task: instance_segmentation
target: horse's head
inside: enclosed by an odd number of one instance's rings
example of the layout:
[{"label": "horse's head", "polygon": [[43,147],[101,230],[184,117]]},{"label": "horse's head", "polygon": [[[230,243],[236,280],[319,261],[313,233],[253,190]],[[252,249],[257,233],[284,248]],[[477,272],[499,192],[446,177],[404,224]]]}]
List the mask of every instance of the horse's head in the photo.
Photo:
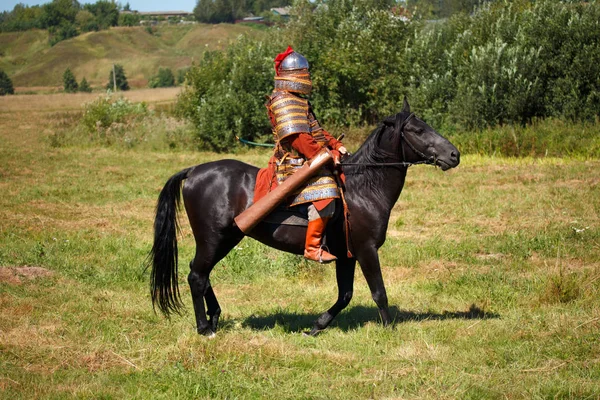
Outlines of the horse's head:
[{"label": "horse's head", "polygon": [[388,117],[384,120],[384,124],[393,128],[395,140],[394,145],[398,147],[399,155],[404,162],[421,162],[425,161],[440,166],[443,171],[459,166],[460,158],[460,153],[456,147],[426,123],[414,115],[410,110],[410,106],[405,96],[403,110],[395,116]]}]

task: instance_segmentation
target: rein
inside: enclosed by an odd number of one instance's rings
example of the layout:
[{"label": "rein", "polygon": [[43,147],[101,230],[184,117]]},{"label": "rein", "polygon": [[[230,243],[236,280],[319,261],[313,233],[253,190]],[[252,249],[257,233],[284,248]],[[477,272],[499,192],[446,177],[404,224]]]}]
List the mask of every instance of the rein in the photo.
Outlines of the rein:
[{"label": "rein", "polygon": [[[409,162],[404,161],[398,162],[367,163],[356,163],[342,162],[341,167],[350,166],[380,167],[391,167],[396,166],[409,167],[413,165],[426,164],[435,165],[435,159],[427,156],[415,148],[415,146],[405,137],[404,129],[407,124],[416,114],[412,113],[399,124],[398,118],[395,122],[396,128],[395,130],[400,132],[400,141],[404,140],[411,150],[424,159],[423,161]],[[400,143],[400,147],[402,150],[402,160],[406,159],[404,148]],[[398,155],[383,151],[393,156],[397,156]]]}]

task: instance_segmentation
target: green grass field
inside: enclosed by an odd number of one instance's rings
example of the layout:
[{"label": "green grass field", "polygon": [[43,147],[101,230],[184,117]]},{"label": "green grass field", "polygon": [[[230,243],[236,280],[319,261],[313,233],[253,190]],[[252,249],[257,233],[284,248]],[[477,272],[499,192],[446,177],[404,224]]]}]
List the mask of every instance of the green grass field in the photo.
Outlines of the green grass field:
[{"label": "green grass field", "polygon": [[[301,336],[319,314],[332,305],[337,295],[333,267],[316,265],[245,239],[215,270],[211,278],[223,310],[221,329],[213,341],[196,335],[186,275],[194,245],[185,216],[180,244],[180,283],[188,312],[169,321],[153,313],[149,297],[149,274],[144,271],[144,259],[151,246],[154,206],[160,189],[169,176],[190,165],[226,157],[215,153],[80,146],[51,147],[49,138],[72,120],[70,108],[55,109],[62,102],[42,97],[42,104],[10,107],[21,95],[0,99],[0,397],[14,399],[162,399],[268,398],[275,399],[596,399],[600,397],[600,160],[568,158],[503,158],[465,155],[459,168],[444,173],[431,167],[411,167],[404,192],[394,209],[387,240],[380,253],[395,325],[382,328],[362,274],[357,270],[354,301],[317,339]],[[252,150],[234,157],[258,165],[265,165],[270,150]],[[39,96],[26,96],[33,104]]]}]

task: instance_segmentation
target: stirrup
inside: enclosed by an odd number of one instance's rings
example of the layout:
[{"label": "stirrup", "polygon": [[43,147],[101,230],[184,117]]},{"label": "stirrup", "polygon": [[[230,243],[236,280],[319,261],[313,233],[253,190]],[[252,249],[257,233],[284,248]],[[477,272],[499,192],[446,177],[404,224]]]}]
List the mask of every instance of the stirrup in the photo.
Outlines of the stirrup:
[{"label": "stirrup", "polygon": [[323,248],[327,246],[322,246],[312,254],[305,250],[304,257],[309,260],[318,262],[322,264],[326,264],[337,260],[337,257],[333,255]]}]

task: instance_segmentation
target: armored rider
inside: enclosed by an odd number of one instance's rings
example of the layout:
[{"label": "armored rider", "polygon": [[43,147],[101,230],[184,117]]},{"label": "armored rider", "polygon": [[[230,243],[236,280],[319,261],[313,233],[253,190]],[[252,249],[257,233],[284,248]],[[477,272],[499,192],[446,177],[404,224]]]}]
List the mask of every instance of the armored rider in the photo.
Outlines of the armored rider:
[{"label": "armored rider", "polygon": [[[269,163],[269,167],[259,172],[254,199],[256,201],[276,185],[281,183],[305,163],[325,148],[330,150],[335,160],[339,160],[340,154],[348,154],[342,142],[337,140],[321,127],[308,101],[304,96],[309,95],[312,89],[308,62],[305,57],[289,48],[275,58],[275,82],[274,89],[266,104],[276,144],[274,154]],[[293,195],[289,205],[294,206],[308,203],[308,226],[305,245],[304,258],[326,264],[337,259],[322,247],[322,240],[328,220],[335,214],[335,201],[340,195],[336,181],[330,168],[322,168],[314,177],[310,179],[301,190]]]}]

